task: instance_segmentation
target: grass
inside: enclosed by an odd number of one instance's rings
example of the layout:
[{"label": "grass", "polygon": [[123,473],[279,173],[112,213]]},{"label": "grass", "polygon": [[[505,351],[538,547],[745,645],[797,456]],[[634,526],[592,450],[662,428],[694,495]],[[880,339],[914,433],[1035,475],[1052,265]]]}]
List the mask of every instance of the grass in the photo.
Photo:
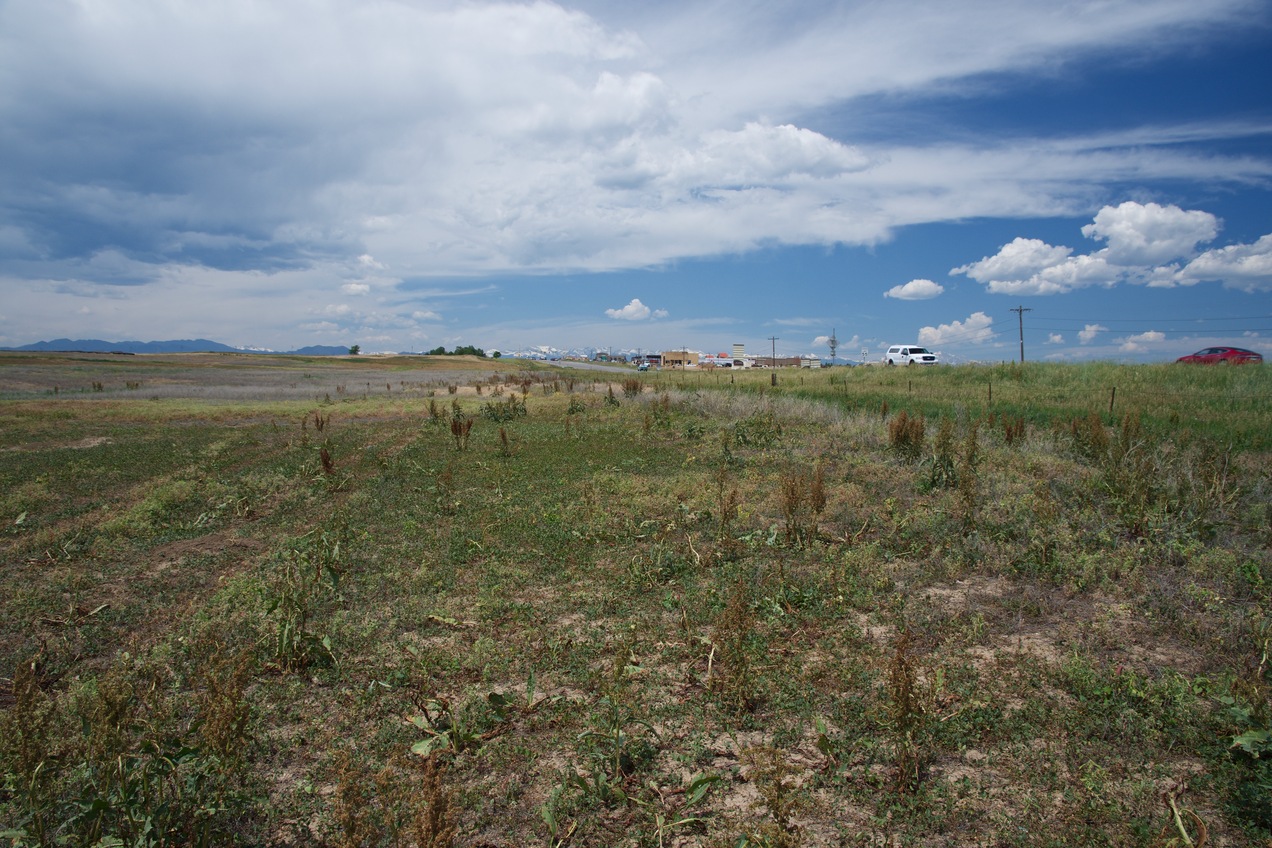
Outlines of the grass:
[{"label": "grass", "polygon": [[[1268,798],[1270,516],[1266,407],[1229,422],[1220,392],[1267,391],[1267,371],[1038,366],[907,371],[878,368],[770,375],[614,375],[613,386],[588,372],[450,372],[429,390],[430,371],[366,379],[374,390],[268,399],[291,362],[262,362],[260,390],[252,390],[249,363],[199,364],[204,388],[236,382],[256,399],[143,396],[160,374],[193,366],[126,357],[136,390],[116,389],[115,360],[23,362],[25,387],[0,403],[0,707],[0,819],[16,843],[421,845],[1116,845],[1253,844],[1272,835]],[[344,359],[294,364],[324,387],[351,383],[349,368],[400,368]],[[104,391],[42,393],[31,386],[73,383],[62,368]],[[1117,384],[1115,413],[1075,401]],[[1186,392],[1184,372],[1199,381],[1187,415],[1167,401]],[[1164,402],[1135,408],[1156,387]]]}]

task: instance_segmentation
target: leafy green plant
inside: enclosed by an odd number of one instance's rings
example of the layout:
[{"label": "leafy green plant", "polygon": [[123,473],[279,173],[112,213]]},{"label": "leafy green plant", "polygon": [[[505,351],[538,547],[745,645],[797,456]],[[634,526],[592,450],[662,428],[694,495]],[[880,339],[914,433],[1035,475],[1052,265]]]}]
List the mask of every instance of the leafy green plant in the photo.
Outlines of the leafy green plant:
[{"label": "leafy green plant", "polygon": [[481,415],[488,420],[495,423],[503,423],[526,417],[527,411],[525,400],[514,395],[509,395],[503,402],[491,401],[484,404],[481,409]]},{"label": "leafy green plant", "polygon": [[782,424],[771,411],[750,416],[737,422],[732,425],[733,440],[738,446],[760,449],[770,448],[778,443],[781,439],[783,431]]},{"label": "leafy green plant", "polygon": [[420,712],[407,718],[407,722],[425,733],[425,737],[412,746],[411,751],[418,756],[427,757],[440,750],[452,750],[458,753],[479,745],[483,738],[482,730],[469,716],[470,710],[455,706],[447,699],[441,697],[420,702],[416,705]]},{"label": "leafy green plant", "polygon": [[[678,806],[669,810],[656,803],[652,803],[654,819],[655,835],[658,848],[664,848],[667,839],[675,835],[676,831],[706,822],[705,818],[694,813],[691,809],[707,798],[711,790],[722,779],[718,774],[698,773],[691,777],[684,791],[684,801]],[[649,802],[643,802],[637,799],[638,803],[649,805]]]},{"label": "leafy green plant", "polygon": [[656,751],[654,744],[658,736],[652,725],[639,717],[621,690],[614,690],[598,699],[592,711],[593,728],[579,734],[578,740],[594,764],[593,773],[600,772],[611,781],[620,782],[649,760]]},{"label": "leafy green plant", "polygon": [[49,799],[47,809],[59,815],[58,833],[43,828],[44,843],[153,846],[180,844],[214,844],[228,835],[227,813],[244,799],[236,790],[238,761],[224,762],[182,723],[177,706],[165,693],[166,674],[162,669],[124,659],[100,677],[85,681],[71,694],[69,712],[78,722],[80,734],[71,737],[61,754],[63,768],[58,772],[57,796]]},{"label": "leafy green plant", "polygon": [[273,660],[285,671],[294,671],[316,664],[325,664],[335,661],[329,636],[319,636],[309,628],[319,598],[334,596],[339,592],[341,571],[336,567],[341,559],[341,542],[339,536],[317,529],[298,538],[276,557],[264,593],[266,615],[274,619],[275,629],[272,650]]}]

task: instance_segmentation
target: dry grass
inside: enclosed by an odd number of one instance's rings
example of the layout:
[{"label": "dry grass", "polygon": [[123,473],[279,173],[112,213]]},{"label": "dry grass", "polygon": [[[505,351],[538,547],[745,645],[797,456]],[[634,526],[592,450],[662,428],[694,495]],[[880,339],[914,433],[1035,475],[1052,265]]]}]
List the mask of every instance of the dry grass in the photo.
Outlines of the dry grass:
[{"label": "dry grass", "polygon": [[[915,462],[898,454],[878,399],[856,408],[772,391],[673,390],[610,398],[607,383],[499,382],[526,410],[470,431],[463,451],[445,424],[459,418],[425,393],[386,401],[383,376],[365,398],[344,371],[322,375],[346,392],[272,416],[162,402],[99,399],[100,394],[14,402],[3,409],[0,607],[2,818],[40,843],[141,837],[130,822],[153,816],[170,844],[561,845],[1115,844],[1153,846],[1206,831],[1210,844],[1258,844],[1258,762],[1227,751],[1233,737],[1267,719],[1268,457],[1224,448],[1191,431],[1168,439],[1136,419],[1044,426],[1003,413],[992,421],[958,409],[922,413],[937,432]],[[488,404],[457,381],[456,403]],[[337,473],[324,474],[319,441]],[[76,819],[85,802],[103,813]]]}]

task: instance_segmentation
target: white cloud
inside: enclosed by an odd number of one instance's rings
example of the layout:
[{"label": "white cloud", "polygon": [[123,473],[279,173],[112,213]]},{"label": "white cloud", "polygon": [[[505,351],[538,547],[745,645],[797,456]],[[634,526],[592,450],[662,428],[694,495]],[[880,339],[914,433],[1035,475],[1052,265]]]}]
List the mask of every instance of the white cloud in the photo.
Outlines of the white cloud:
[{"label": "white cloud", "polygon": [[1108,331],[1108,328],[1099,324],[1086,324],[1082,330],[1078,332],[1079,343],[1085,345],[1090,343],[1096,338],[1099,333]]},{"label": "white cloud", "polygon": [[1040,240],[1018,237],[1001,248],[997,254],[985,257],[978,261],[951,269],[951,274],[964,274],[981,283],[992,293],[1020,295],[1041,295],[1065,293],[1084,277],[1084,258],[1070,259],[1072,247],[1054,246]]},{"label": "white cloud", "polygon": [[1040,240],[1018,237],[1000,249],[998,253],[969,264],[951,269],[951,273],[964,274],[985,284],[995,280],[1019,279],[1033,276],[1048,268],[1063,263],[1072,252],[1072,248],[1050,245]]},{"label": "white cloud", "polygon": [[[1266,132],[1265,126],[1207,123],[1064,135],[896,143],[851,120],[856,97],[956,95],[994,74],[1023,75],[1111,52],[1139,57],[1192,42],[1212,27],[1250,20],[1251,0],[1064,4],[996,0],[959,9],[937,0],[809,4],[794,16],[780,4],[640,4],[528,2],[157,2],[0,2],[0,124],[24,130],[0,135],[0,182],[13,202],[0,201],[0,274],[15,290],[49,280],[38,306],[5,309],[14,323],[62,328],[60,291],[109,290],[121,281],[149,289],[155,306],[116,313],[121,335],[137,335],[162,315],[193,314],[188,334],[293,332],[295,315],[320,313],[322,292],[384,296],[405,326],[422,278],[455,290],[484,276],[641,268],[784,245],[876,245],[911,224],[989,217],[1075,215],[1109,185],[1183,178],[1219,188],[1260,183],[1272,176],[1267,157],[1212,154],[1203,143]],[[1092,225],[1111,263],[1162,252],[1205,228],[1195,213],[1125,209],[1123,203]],[[1093,259],[1066,266],[1069,248],[1043,247],[1062,256],[1013,270],[1006,252],[995,270],[976,262],[965,272],[997,293],[1056,293],[1111,280]],[[1187,284],[1219,265],[1232,270],[1229,286],[1263,291],[1270,283],[1232,255],[1200,257],[1177,278]],[[144,259],[118,269],[93,258],[112,250]]]},{"label": "white cloud", "polygon": [[965,321],[954,321],[934,327],[928,326],[919,329],[918,342],[931,348],[948,344],[981,344],[991,341],[996,335],[992,329],[993,319],[980,311],[971,314]]},{"label": "white cloud", "polygon": [[1047,344],[1064,344],[1064,338],[1062,334],[1056,333],[1050,333],[1048,337]]},{"label": "white cloud", "polygon": [[[1211,240],[1218,234],[1219,220],[1212,214],[1202,211],[1128,201],[1115,207],[1104,206],[1081,232],[1090,238],[1106,241],[1108,246],[1093,253],[1074,255],[1071,247],[1049,245],[1041,240],[1018,237],[992,256],[952,269],[951,273],[964,274],[984,284],[989,293],[1021,296],[1062,294],[1093,285],[1113,286],[1120,282],[1131,282],[1158,288],[1197,282],[1197,275],[1179,272],[1178,266],[1160,264],[1194,255],[1198,243]],[[1195,260],[1200,270],[1216,252],[1212,251]],[[1212,264],[1227,265],[1221,258]]]},{"label": "white cloud", "polygon": [[619,309],[608,309],[604,311],[609,318],[632,321],[639,321],[651,318],[665,318],[668,314],[665,309],[652,310],[637,298],[632,300],[625,306]]},{"label": "white cloud", "polygon": [[1272,234],[1261,237],[1255,244],[1238,244],[1204,252],[1185,266],[1178,274],[1179,281],[1184,284],[1208,280],[1221,281],[1224,286],[1253,293],[1272,291]]},{"label": "white cloud", "polygon": [[441,315],[436,312],[429,310],[417,310],[411,313],[412,320],[423,321],[436,322],[441,320]]},{"label": "white cloud", "polygon": [[944,287],[930,280],[924,279],[915,279],[903,285],[895,286],[887,291],[883,296],[903,300],[925,300],[935,298],[944,292]]},{"label": "white cloud", "polygon": [[1164,206],[1153,203],[1142,204],[1128,201],[1114,207],[1106,206],[1098,212],[1092,223],[1082,227],[1082,233],[1089,238],[1106,241],[1108,246],[1102,253],[1105,260],[1113,264],[1131,266],[1160,264],[1180,257],[1192,255],[1198,243],[1211,241],[1218,235],[1219,221],[1213,214],[1196,210],[1185,211],[1174,205]]},{"label": "white cloud", "polygon": [[[837,337],[837,356],[842,356],[847,352],[861,344],[859,335],[855,334],[850,338],[841,338]],[[811,345],[815,347],[825,347],[829,345],[830,336],[824,335],[820,335],[812,338]]]},{"label": "white cloud", "polygon": [[[928,0],[813,9],[795,18],[756,6],[735,10],[694,2],[650,12],[597,5],[587,13],[549,2],[464,4],[322,3],[298,13],[286,2],[263,8],[241,2],[155,5],[144,13],[110,0],[92,8],[17,0],[0,8],[0,55],[6,55],[9,99],[0,98],[0,120],[41,128],[92,181],[68,181],[59,203],[75,194],[76,214],[24,221],[100,219],[188,249],[214,237],[223,247],[207,261],[242,250],[305,256],[344,255],[366,268],[409,276],[647,267],[676,259],[744,251],[771,244],[874,244],[907,224],[974,217],[1071,213],[1094,186],[1132,172],[1137,179],[1185,175],[1212,182],[1266,178],[1270,167],[1259,160],[1195,155],[1160,144],[1183,133],[1155,126],[1138,136],[1016,140],[962,145],[854,146],[786,119],[858,96],[924,90],[990,72],[1026,69],[1116,45],[1157,48],[1193,22],[1225,20],[1245,8],[1243,0],[1213,0],[1204,10],[1182,3],[1068,8],[1061,28],[1050,8],[1035,3],[997,3],[956,13]],[[14,137],[11,162],[46,165],[27,187],[57,186],[62,169],[39,132]],[[99,112],[115,115],[113,145],[60,129]],[[147,190],[146,157],[162,170],[168,193]],[[7,222],[18,245],[43,242],[29,227]],[[1113,245],[1128,244],[1111,221],[1100,229]],[[159,149],[149,127],[170,127]]]},{"label": "white cloud", "polygon": [[789,125],[771,126],[752,121],[739,131],[718,130],[706,134],[698,148],[675,173],[685,185],[737,187],[833,178],[862,170],[869,165],[869,159],[855,149],[813,131]]},{"label": "white cloud", "polygon": [[1148,331],[1130,336],[1122,340],[1118,350],[1127,353],[1138,353],[1143,352],[1165,341],[1164,333],[1157,331]]},{"label": "white cloud", "polygon": [[825,326],[827,322],[825,317],[794,317],[788,318],[772,319],[771,323],[783,327],[818,327]]}]

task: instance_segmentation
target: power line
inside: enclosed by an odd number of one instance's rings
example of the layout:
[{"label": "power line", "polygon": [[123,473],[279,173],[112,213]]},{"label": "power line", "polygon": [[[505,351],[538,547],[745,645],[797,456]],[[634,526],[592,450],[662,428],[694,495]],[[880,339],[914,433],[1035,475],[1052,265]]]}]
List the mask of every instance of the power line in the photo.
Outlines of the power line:
[{"label": "power line", "polygon": [[[1150,325],[1151,330],[1168,334],[1197,334],[1201,331],[1197,328],[1178,329],[1174,328],[1161,329],[1155,326]],[[1050,327],[1031,325],[1031,329],[1052,332],[1072,332],[1078,328],[1070,327]],[[1245,328],[1236,331],[1245,332],[1272,332],[1272,328]],[[1134,332],[1133,328],[1129,329],[1125,328],[1116,330],[1109,328],[1104,328],[1109,332],[1123,333]]]},{"label": "power line", "polygon": [[1202,317],[1195,316],[1177,317],[1156,317],[1148,319],[1077,318],[1071,317],[1049,316],[1048,320],[1060,322],[1068,321],[1082,323],[1146,323],[1177,322],[1200,323],[1226,321],[1245,321],[1272,318],[1272,315],[1248,315],[1240,316]]}]

